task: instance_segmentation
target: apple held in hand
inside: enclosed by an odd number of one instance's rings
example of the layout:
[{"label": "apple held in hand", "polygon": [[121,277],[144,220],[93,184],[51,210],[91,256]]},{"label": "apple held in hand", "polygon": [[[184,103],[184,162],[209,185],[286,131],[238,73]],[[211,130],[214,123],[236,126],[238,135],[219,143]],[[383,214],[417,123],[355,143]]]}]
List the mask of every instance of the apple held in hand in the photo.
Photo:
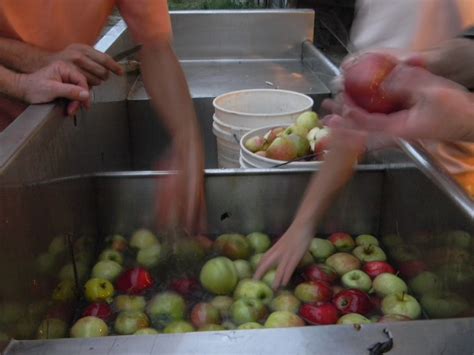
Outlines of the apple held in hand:
[{"label": "apple held in hand", "polygon": [[255,136],[250,138],[244,143],[245,148],[254,153],[260,150],[262,150],[266,142],[265,138],[259,136]]},{"label": "apple held in hand", "polygon": [[271,246],[271,242],[270,237],[266,234],[259,232],[254,232],[249,234],[245,237],[247,238],[254,253],[263,253],[267,251],[270,247]]},{"label": "apple held in hand", "polygon": [[263,302],[257,299],[240,298],[231,305],[230,312],[232,320],[235,324],[239,325],[250,322],[256,322],[264,319],[267,314],[267,310]]},{"label": "apple held in hand", "polygon": [[355,59],[353,63],[344,70],[344,87],[346,92],[354,101],[359,106],[372,113],[390,113],[395,111],[400,107],[396,97],[389,96],[385,90],[384,86],[384,82],[397,64],[396,59],[385,54],[377,53],[367,53],[361,55]]},{"label": "apple held in hand", "polygon": [[79,319],[72,327],[70,331],[71,337],[76,338],[81,338],[100,337],[108,335],[108,328],[106,323],[100,318],[91,316],[87,316]]},{"label": "apple held in hand", "polygon": [[103,279],[96,278],[92,278],[87,281],[84,287],[86,299],[90,302],[112,302],[112,298],[114,293],[114,288],[110,281]]},{"label": "apple held in hand", "polygon": [[374,261],[370,262],[364,263],[363,270],[369,277],[373,279],[379,275],[383,273],[386,273],[395,274],[395,270],[391,265],[384,261]]},{"label": "apple held in hand", "polygon": [[353,270],[348,272],[342,276],[341,281],[344,287],[348,288],[357,289],[366,292],[370,290],[372,286],[372,282],[369,276],[364,272],[360,270]]},{"label": "apple held in hand", "polygon": [[165,327],[163,331],[165,334],[180,333],[184,333],[191,332],[195,331],[194,327],[188,322],[187,321],[179,320],[180,321],[175,321],[169,324]]},{"label": "apple held in hand", "polygon": [[191,278],[183,278],[179,279],[176,279],[170,282],[170,289],[178,293],[184,297],[190,297],[195,293],[201,289],[201,287],[197,279]]},{"label": "apple held in hand", "polygon": [[330,256],[334,254],[336,250],[333,244],[328,240],[320,238],[313,238],[311,242],[309,250],[316,262],[323,262]]},{"label": "apple held in hand", "polygon": [[158,243],[159,243],[157,238],[152,232],[147,229],[140,229],[136,231],[135,231],[132,236],[130,242],[130,246],[137,249],[142,249],[150,247]]},{"label": "apple held in hand", "polygon": [[126,271],[117,279],[116,283],[116,287],[118,291],[129,294],[135,295],[139,295],[152,288],[154,281],[150,273],[146,269],[139,267],[137,267]]},{"label": "apple held in hand", "polygon": [[338,320],[339,316],[339,312],[337,308],[333,304],[329,303],[324,303],[322,304],[304,304],[300,309],[299,313],[300,317],[310,324],[315,325],[322,325],[335,324]]},{"label": "apple held in hand", "polygon": [[211,303],[214,307],[218,309],[220,314],[221,318],[226,318],[229,316],[229,312],[230,308],[234,301],[231,297],[227,296],[217,296],[212,299]]},{"label": "apple held in hand", "polygon": [[67,324],[63,320],[55,318],[47,318],[40,323],[37,330],[36,339],[52,339],[65,338],[67,334]]},{"label": "apple held in hand", "polygon": [[117,317],[114,324],[114,328],[117,333],[123,335],[129,335],[134,333],[140,329],[149,327],[150,323],[148,318],[145,313],[138,311],[127,311],[119,313]]},{"label": "apple held in hand", "polygon": [[264,325],[267,328],[277,328],[296,327],[300,327],[304,326],[304,321],[300,317],[295,314],[291,312],[282,311],[278,311],[270,314],[266,321]]},{"label": "apple held in hand", "polygon": [[348,272],[353,270],[360,269],[361,265],[360,260],[356,257],[350,254],[341,252],[334,254],[327,258],[326,264],[334,269],[341,276]]},{"label": "apple held in hand", "polygon": [[372,323],[372,321],[365,317],[357,313],[350,313],[342,316],[337,322],[337,324],[368,324]]},{"label": "apple held in hand", "polygon": [[304,278],[309,281],[316,281],[320,280],[330,284],[333,284],[339,277],[338,273],[331,267],[327,265],[321,264],[312,264],[307,267],[304,271]]},{"label": "apple held in hand", "polygon": [[270,304],[270,309],[273,311],[286,311],[294,313],[298,313],[301,303],[297,297],[290,293],[284,293],[279,295],[272,300]]},{"label": "apple held in hand", "polygon": [[282,136],[276,138],[270,145],[267,149],[266,152],[268,158],[278,160],[285,161],[294,160],[297,156],[297,148],[293,142],[287,137]]},{"label": "apple held in hand", "polygon": [[373,245],[361,245],[357,247],[353,250],[353,254],[359,259],[363,262],[382,261],[386,261],[387,258],[385,253],[380,247]]},{"label": "apple held in hand", "polygon": [[368,295],[360,290],[351,289],[342,291],[335,295],[332,301],[333,303],[340,312],[344,314],[354,313],[358,313],[363,315],[367,314],[372,310],[373,306],[371,301]]},{"label": "apple held in hand", "polygon": [[238,282],[238,274],[234,263],[229,259],[225,257],[218,257],[208,260],[200,271],[200,280],[203,287],[207,290],[218,295],[227,295],[232,293]]},{"label": "apple held in hand", "polygon": [[114,304],[115,308],[119,311],[144,311],[146,306],[146,301],[143,296],[131,295],[120,295],[115,297]]},{"label": "apple held in hand", "polygon": [[420,305],[416,299],[412,296],[403,292],[401,293],[390,294],[383,299],[381,309],[384,315],[392,314],[396,314],[404,316],[413,319],[418,319],[421,314],[421,309]]},{"label": "apple held in hand", "polygon": [[367,234],[363,234],[358,236],[357,236],[355,240],[356,245],[360,246],[367,245],[372,245],[379,246],[379,242],[377,238],[376,238],[372,235]]},{"label": "apple held in hand", "polygon": [[373,281],[373,289],[380,297],[384,297],[391,294],[398,293],[406,293],[408,289],[406,283],[402,279],[395,275],[388,273],[382,273],[376,277]]},{"label": "apple held in hand", "polygon": [[212,324],[219,324],[221,319],[219,310],[209,303],[202,302],[197,304],[193,307],[191,313],[191,322],[196,328],[200,328],[207,325]]},{"label": "apple held in hand", "polygon": [[264,326],[256,322],[248,322],[243,324],[242,324],[237,328],[240,330],[245,330],[260,329],[264,328]]},{"label": "apple held in hand", "polygon": [[305,112],[298,116],[298,117],[296,121],[296,125],[299,126],[306,128],[307,130],[311,130],[315,127],[319,126],[319,118],[316,112]]},{"label": "apple held in hand", "polygon": [[179,294],[172,292],[162,292],[153,297],[148,303],[146,310],[146,312],[155,326],[165,326],[171,322],[180,320],[184,319],[185,315],[186,308],[186,304],[184,300]]},{"label": "apple held in hand", "polygon": [[337,251],[342,252],[349,252],[353,250],[355,246],[355,242],[352,237],[348,234],[347,233],[337,232],[339,233],[334,233],[329,236],[328,240],[336,247]]},{"label": "apple held in hand", "polygon": [[298,299],[304,303],[322,302],[326,302],[330,300],[332,296],[332,290],[329,284],[322,281],[310,281],[299,284],[295,289],[295,295]]},{"label": "apple held in hand", "polygon": [[266,305],[270,303],[270,302],[273,297],[273,290],[262,281],[255,280],[249,279],[245,279],[240,281],[235,289],[234,294],[234,299],[246,298],[249,299],[257,299],[261,301]]},{"label": "apple held in hand", "polygon": [[109,304],[103,303],[94,303],[87,306],[82,315],[83,317],[92,316],[97,317],[105,321],[107,321],[111,318],[112,314],[112,310]]},{"label": "apple held in hand", "polygon": [[122,266],[118,263],[114,261],[108,260],[103,260],[105,261],[100,261],[95,264],[92,270],[92,278],[100,278],[108,280],[112,282],[119,276],[122,271]]},{"label": "apple held in hand", "polygon": [[233,260],[242,259],[247,259],[251,254],[251,246],[247,238],[242,235],[238,234],[223,234],[218,237],[214,243],[214,249],[217,253],[221,255],[229,258]]}]

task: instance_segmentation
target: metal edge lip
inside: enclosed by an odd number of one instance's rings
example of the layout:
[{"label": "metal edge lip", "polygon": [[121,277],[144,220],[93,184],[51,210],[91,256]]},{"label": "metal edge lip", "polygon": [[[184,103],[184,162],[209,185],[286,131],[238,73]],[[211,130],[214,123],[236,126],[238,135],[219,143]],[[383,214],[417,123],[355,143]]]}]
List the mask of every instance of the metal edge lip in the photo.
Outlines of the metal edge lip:
[{"label": "metal edge lip", "polygon": [[233,10],[176,10],[170,11],[170,14],[175,15],[201,15],[224,14],[239,14],[246,15],[254,13],[283,14],[291,13],[298,14],[298,13],[305,14],[313,14],[316,12],[312,9],[240,9],[235,9]]}]

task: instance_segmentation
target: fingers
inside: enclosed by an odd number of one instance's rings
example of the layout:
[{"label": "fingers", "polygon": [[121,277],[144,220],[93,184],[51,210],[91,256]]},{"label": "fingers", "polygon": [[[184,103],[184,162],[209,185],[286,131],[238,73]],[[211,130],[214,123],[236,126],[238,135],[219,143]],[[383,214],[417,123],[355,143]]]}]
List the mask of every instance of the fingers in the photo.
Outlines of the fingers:
[{"label": "fingers", "polygon": [[286,256],[279,262],[272,287],[276,290],[277,289],[282,285],[284,276],[287,271],[287,265],[288,261]]},{"label": "fingers", "polygon": [[258,265],[256,270],[254,274],[254,279],[261,279],[267,271],[274,267],[276,263],[279,256],[278,249],[274,247],[276,246],[276,245],[270,249],[263,257]]},{"label": "fingers", "polygon": [[100,83],[108,79],[109,74],[109,70],[86,56],[82,56],[74,63],[84,71],[88,73],[91,78],[96,82]]},{"label": "fingers", "polygon": [[75,101],[86,102],[90,97],[89,91],[77,85],[65,83],[57,82],[51,82],[49,85],[49,89],[51,93],[54,97],[62,97]]},{"label": "fingers", "polygon": [[117,75],[121,75],[123,74],[123,70],[121,66],[116,62],[108,55],[104,53],[98,51],[90,47],[88,47],[89,49],[86,53],[87,56],[95,62],[100,64],[103,67],[111,71],[115,74]]},{"label": "fingers", "polygon": [[67,106],[67,115],[69,116],[73,116],[79,111],[81,104],[79,101],[71,101]]}]

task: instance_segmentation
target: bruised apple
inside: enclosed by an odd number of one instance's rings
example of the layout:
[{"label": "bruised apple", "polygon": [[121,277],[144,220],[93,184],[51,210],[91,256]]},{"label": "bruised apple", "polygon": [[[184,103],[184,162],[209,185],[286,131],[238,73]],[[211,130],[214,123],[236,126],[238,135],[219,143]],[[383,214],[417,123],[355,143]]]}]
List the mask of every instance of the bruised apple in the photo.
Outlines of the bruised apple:
[{"label": "bruised apple", "polygon": [[390,113],[396,111],[399,105],[395,97],[388,96],[384,87],[384,81],[393,70],[397,64],[396,59],[385,54],[375,53],[367,53],[358,57],[344,72],[344,81],[345,91],[357,105],[372,113]]}]

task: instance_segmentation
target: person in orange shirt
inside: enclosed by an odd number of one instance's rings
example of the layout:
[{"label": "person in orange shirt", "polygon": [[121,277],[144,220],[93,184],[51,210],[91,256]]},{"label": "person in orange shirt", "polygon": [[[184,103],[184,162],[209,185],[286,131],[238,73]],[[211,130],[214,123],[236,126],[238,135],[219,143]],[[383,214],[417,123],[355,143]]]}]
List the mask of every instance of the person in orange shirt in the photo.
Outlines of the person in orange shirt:
[{"label": "person in orange shirt", "polygon": [[[161,190],[168,194],[160,194],[159,206],[166,206],[161,222],[167,226],[182,226],[191,234],[203,221],[204,200],[203,181],[203,172],[204,166],[202,142],[197,120],[184,75],[171,44],[172,33],[167,0],[1,0],[0,5],[0,64],[19,73],[33,73],[55,61],[60,60],[73,64],[86,76],[89,85],[99,85],[112,73],[122,75],[122,68],[107,55],[94,50],[91,46],[97,39],[109,15],[116,5],[126,22],[134,40],[142,45],[140,52],[141,69],[145,86],[155,110],[167,129],[172,141],[170,168],[181,171],[177,176],[170,177],[163,181]],[[0,116],[18,114],[25,107],[16,102],[0,102]],[[170,197],[175,203],[169,203]]]}]

